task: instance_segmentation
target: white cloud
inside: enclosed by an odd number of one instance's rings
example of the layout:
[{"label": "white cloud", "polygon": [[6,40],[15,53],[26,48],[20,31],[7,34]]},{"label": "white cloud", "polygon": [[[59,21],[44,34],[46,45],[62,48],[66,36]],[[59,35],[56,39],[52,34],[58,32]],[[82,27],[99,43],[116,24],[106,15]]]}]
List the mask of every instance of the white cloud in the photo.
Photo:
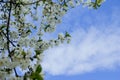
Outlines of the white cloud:
[{"label": "white cloud", "polygon": [[[71,44],[65,44],[58,47],[52,48],[45,52],[45,58],[42,64],[43,66],[44,71],[46,71],[50,73],[55,75],[60,74],[73,74],[82,73],[97,69],[98,68],[111,68],[117,64],[120,63],[120,39],[119,34],[120,36],[120,31],[116,30],[116,31],[105,32],[101,31],[98,30],[93,27],[91,27],[87,33],[86,31],[81,29],[82,30],[78,30],[72,33],[73,37]],[[117,29],[119,29],[118,27]]]},{"label": "white cloud", "polygon": [[[92,26],[87,29],[85,29],[78,27],[79,29],[71,33],[72,35],[72,40],[70,44],[63,44],[57,47],[52,48],[46,51],[45,54],[44,59],[42,63],[43,69],[44,71],[49,73],[53,75],[58,75],[63,74],[67,75],[78,74],[92,71],[98,69],[112,69],[119,65],[120,65],[120,35],[119,18],[113,15],[112,18],[113,23],[109,24],[106,25],[101,23],[101,25],[97,25],[97,28],[96,26]],[[101,27],[103,28],[100,28]]]}]

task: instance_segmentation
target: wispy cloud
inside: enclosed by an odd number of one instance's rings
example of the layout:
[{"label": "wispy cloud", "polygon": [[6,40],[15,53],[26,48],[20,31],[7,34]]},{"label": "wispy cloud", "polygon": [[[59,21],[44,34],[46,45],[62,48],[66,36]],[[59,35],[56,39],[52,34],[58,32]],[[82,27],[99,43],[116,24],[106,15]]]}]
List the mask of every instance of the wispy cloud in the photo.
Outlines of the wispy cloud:
[{"label": "wispy cloud", "polygon": [[[92,71],[98,69],[112,69],[119,65],[120,65],[120,29],[119,25],[120,21],[120,17],[116,17],[115,14],[117,15],[119,13],[113,13],[111,16],[111,21],[113,21],[112,23],[108,24],[103,24],[100,21],[101,25],[94,25],[86,29],[85,29],[78,27],[80,29],[76,29],[74,32],[70,33],[72,34],[72,40],[70,44],[63,44],[57,47],[52,48],[46,51],[45,54],[42,64],[44,71],[54,75],[66,74],[67,75],[74,74],[78,74]],[[104,20],[103,22],[105,23]],[[79,26],[78,24],[77,26]]]}]

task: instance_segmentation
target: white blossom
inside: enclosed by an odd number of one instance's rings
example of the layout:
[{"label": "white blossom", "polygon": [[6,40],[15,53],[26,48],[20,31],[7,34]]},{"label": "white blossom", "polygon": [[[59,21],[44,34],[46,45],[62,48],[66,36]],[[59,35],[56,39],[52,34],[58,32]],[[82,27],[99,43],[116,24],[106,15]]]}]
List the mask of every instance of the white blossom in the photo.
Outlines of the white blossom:
[{"label": "white blossom", "polygon": [[[7,79],[5,80],[23,80],[24,75],[21,77],[16,77],[12,75],[10,75],[16,71],[13,70],[17,67],[20,67],[23,71],[26,70],[26,71],[28,70],[28,66],[33,68],[32,69],[35,71],[37,67],[40,63],[43,55],[40,53],[42,53],[50,47],[56,46],[62,43],[66,40],[69,44],[71,37],[69,36],[65,37],[62,33],[58,34],[58,38],[56,39],[46,40],[46,41],[43,39],[42,38],[46,32],[53,32],[56,28],[57,24],[61,23],[61,20],[62,18],[69,9],[79,5],[82,3],[88,6],[91,4],[91,0],[63,0],[59,0],[60,3],[63,3],[63,5],[62,4],[58,4],[56,0],[53,2],[50,0],[42,0],[44,1],[38,0],[15,0],[15,2],[19,5],[12,4],[11,14],[9,28],[8,33],[6,29],[7,28],[6,25],[4,30],[4,27],[0,26],[0,78],[3,80]],[[42,13],[42,16],[40,20],[39,21],[39,16],[37,12],[40,9]],[[4,9],[9,12],[8,10],[10,9],[10,5],[4,7],[1,5]],[[4,22],[3,14],[4,12],[1,11],[0,18],[2,18]],[[9,73],[4,69],[8,69],[6,68],[12,69]],[[26,19],[26,17],[30,17],[30,20]],[[66,5],[64,5],[63,1],[65,1]],[[5,34],[3,36],[2,30]],[[38,2],[36,5],[35,2],[38,1]],[[8,16],[7,16],[4,18],[8,18]],[[103,2],[100,2],[99,5]],[[8,13],[6,12],[5,12],[6,15]],[[2,25],[4,24],[2,23],[0,23]],[[39,8],[42,8],[42,11],[41,9]],[[33,20],[33,22],[30,21]],[[6,23],[6,22],[4,23],[5,25]],[[35,51],[37,50],[38,52]],[[9,50],[8,48],[9,46]]]}]

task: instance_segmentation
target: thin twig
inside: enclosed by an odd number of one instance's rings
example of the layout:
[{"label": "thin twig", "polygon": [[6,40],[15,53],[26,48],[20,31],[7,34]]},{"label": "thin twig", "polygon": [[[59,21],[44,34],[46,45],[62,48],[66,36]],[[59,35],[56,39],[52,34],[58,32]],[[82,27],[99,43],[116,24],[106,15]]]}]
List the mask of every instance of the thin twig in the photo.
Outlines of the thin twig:
[{"label": "thin twig", "polygon": [[[10,42],[12,46],[16,47],[14,43],[9,39],[8,41]],[[0,32],[7,38],[6,34],[2,31]]]}]

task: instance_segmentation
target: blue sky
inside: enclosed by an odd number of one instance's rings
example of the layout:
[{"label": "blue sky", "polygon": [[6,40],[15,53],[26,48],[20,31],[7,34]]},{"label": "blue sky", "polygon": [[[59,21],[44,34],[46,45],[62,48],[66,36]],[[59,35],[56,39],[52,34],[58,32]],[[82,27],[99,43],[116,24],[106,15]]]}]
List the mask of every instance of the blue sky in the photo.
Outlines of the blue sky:
[{"label": "blue sky", "polygon": [[43,69],[45,73],[45,80],[119,80],[120,68],[120,19],[120,4],[119,6],[120,1],[118,0],[106,0],[106,2],[97,10],[90,9],[84,8],[81,6],[75,8],[70,10],[63,18],[62,23],[58,25],[57,30],[52,34],[50,35],[54,37],[57,33],[68,31],[72,36],[72,39],[70,44],[61,44],[61,45],[57,47],[51,48],[44,53],[44,58],[42,63]]}]

